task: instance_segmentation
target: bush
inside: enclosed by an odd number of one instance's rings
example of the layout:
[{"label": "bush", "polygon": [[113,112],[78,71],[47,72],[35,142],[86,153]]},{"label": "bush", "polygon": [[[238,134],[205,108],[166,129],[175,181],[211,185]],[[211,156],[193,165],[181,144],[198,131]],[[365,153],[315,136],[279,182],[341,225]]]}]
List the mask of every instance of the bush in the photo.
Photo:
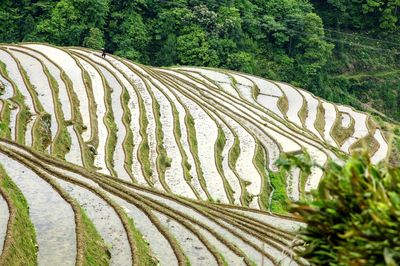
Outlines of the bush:
[{"label": "bush", "polygon": [[94,49],[99,50],[105,47],[104,35],[103,32],[97,28],[91,28],[89,31],[88,35],[85,38],[83,44],[83,46]]},{"label": "bush", "polygon": [[331,162],[325,171],[325,175],[320,184],[318,190],[313,192],[314,200],[310,202],[299,202],[291,204],[291,211],[306,222],[307,226],[299,231],[305,247],[298,253],[311,263],[317,265],[396,265],[400,260],[400,168],[390,168],[385,165],[373,165],[366,154],[359,156],[354,156],[342,166]]}]

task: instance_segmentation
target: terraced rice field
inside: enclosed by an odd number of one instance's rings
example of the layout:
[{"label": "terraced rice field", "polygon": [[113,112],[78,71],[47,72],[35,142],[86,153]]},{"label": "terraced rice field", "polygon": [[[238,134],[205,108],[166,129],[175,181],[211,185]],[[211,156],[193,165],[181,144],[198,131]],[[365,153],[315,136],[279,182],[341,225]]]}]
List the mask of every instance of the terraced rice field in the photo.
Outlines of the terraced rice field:
[{"label": "terraced rice field", "polygon": [[0,134],[0,264],[7,264],[20,258],[29,264],[50,265],[154,265],[307,265],[306,261],[296,257],[293,245],[297,242],[295,232],[303,223],[281,213],[285,199],[298,200],[317,187],[323,173],[319,166],[313,167],[311,175],[306,177],[298,168],[286,174],[279,172],[275,162],[283,152],[296,153],[306,150],[320,167],[330,159],[340,162],[350,152],[366,145],[375,164],[387,158],[389,147],[384,135],[368,115],[346,106],[336,105],[318,98],[306,91],[281,82],[275,82],[245,74],[223,70],[190,67],[156,68],[141,65],[110,55],[103,59],[98,52],[80,48],[64,48],[35,43],[24,43],[19,45],[0,45],[0,120],[7,126]]}]

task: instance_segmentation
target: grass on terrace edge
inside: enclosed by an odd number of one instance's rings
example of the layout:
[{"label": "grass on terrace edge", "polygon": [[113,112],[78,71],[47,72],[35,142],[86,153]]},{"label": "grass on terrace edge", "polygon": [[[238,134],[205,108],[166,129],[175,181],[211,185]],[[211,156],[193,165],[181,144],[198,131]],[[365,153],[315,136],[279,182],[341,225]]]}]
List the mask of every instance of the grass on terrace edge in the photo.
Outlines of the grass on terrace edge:
[{"label": "grass on terrace edge", "polygon": [[0,137],[12,140],[10,124],[11,116],[11,110],[10,106],[11,104],[6,100],[1,100],[3,104],[2,110],[0,110],[0,120],[3,125],[4,129],[3,127],[0,131]]},{"label": "grass on terrace edge", "polygon": [[194,119],[188,111],[185,117],[185,124],[187,128],[189,146],[195,162],[197,170],[198,176],[201,186],[207,195],[208,199],[208,200],[213,201],[212,197],[209,193],[205,181],[199,158],[198,151],[198,145],[197,141],[195,123]]},{"label": "grass on terrace edge", "polygon": [[175,126],[174,128],[174,132],[177,144],[180,150],[182,157],[182,166],[184,173],[185,180],[190,184],[191,181],[193,177],[191,176],[190,171],[192,166],[191,165],[188,161],[188,157],[185,151],[181,142],[182,137],[181,126],[180,128],[179,118],[179,114],[175,104],[172,103],[171,106],[172,106],[174,122]]},{"label": "grass on terrace edge", "polygon": [[286,181],[287,171],[283,170],[282,170],[278,172],[269,172],[269,177],[271,185],[273,188],[273,192],[271,200],[270,211],[277,213],[283,214],[287,213],[287,202],[289,202],[289,199],[287,195],[286,188]]},{"label": "grass on terrace edge", "polygon": [[218,136],[214,146],[215,152],[215,160],[218,171],[220,174],[221,178],[223,178],[224,185],[228,199],[232,203],[234,202],[234,198],[233,194],[235,193],[229,183],[226,179],[224,175],[224,173],[222,161],[223,161],[222,154],[226,144],[226,137],[223,130],[219,125],[218,128]]},{"label": "grass on terrace edge", "polygon": [[299,117],[303,125],[304,126],[306,122],[306,120],[308,116],[308,104],[306,100],[303,100],[303,103],[301,108],[298,114]]},{"label": "grass on terrace edge", "polygon": [[130,96],[126,89],[127,88],[123,88],[123,91],[121,95],[121,101],[124,113],[123,114],[123,122],[126,127],[126,135],[122,145],[123,145],[125,153],[125,157],[124,166],[127,171],[127,173],[131,175],[133,162],[133,155],[132,157],[134,145],[133,142],[133,133],[130,127],[132,117],[130,112],[129,107]]},{"label": "grass on terrace edge", "polygon": [[17,59],[15,59],[26,86],[28,89],[32,98],[35,107],[39,113],[39,115],[34,124],[32,129],[33,139],[32,147],[36,150],[40,152],[44,152],[51,143],[52,138],[51,125],[51,115],[45,112],[44,108],[37,95],[37,92],[35,86],[34,87],[30,81],[29,76],[26,71],[21,65]]},{"label": "grass on terrace edge", "polygon": [[160,106],[158,102],[154,99],[154,97],[153,93],[151,93],[152,99],[154,100],[153,105],[153,110],[155,114],[154,117],[156,125],[156,129],[157,151],[157,163],[159,171],[159,178],[161,182],[166,189],[167,191],[170,190],[165,180],[165,173],[167,169],[167,168],[171,167],[172,159],[173,158],[168,157],[168,155],[163,143],[164,143],[164,134],[162,125],[161,120],[161,115]]},{"label": "grass on terrace edge", "polygon": [[289,105],[288,100],[286,96],[287,95],[282,95],[284,96],[281,96],[278,100],[277,104],[278,108],[285,117],[288,111],[289,107]]},{"label": "grass on terrace edge", "polygon": [[[25,144],[25,135],[27,124],[30,120],[32,115],[29,111],[24,101],[24,97],[17,88],[15,94],[12,98],[12,99],[15,103],[19,105],[20,110],[17,117],[18,124],[18,128],[16,130],[16,141],[20,144]],[[8,78],[8,72],[4,63],[0,61],[0,71],[2,75]],[[15,88],[16,86],[12,83]]]},{"label": "grass on terrace edge", "polygon": [[49,114],[45,113],[45,114],[39,116],[35,121],[33,128],[33,143],[32,145],[33,149],[39,152],[44,152],[51,143],[52,142],[51,131],[50,126],[51,128],[51,117]]},{"label": "grass on terrace edge", "polygon": [[[230,168],[232,169],[236,169],[236,166],[241,150],[240,149],[240,142],[239,137],[235,136],[233,145],[232,146],[228,154],[228,160]],[[239,181],[242,189],[241,194],[241,204],[248,207],[250,203],[252,200],[252,195],[249,194],[246,188],[251,183],[246,181],[239,177]],[[236,170],[235,171],[236,175],[237,174]]]},{"label": "grass on terrace edge", "polygon": [[27,202],[21,191],[19,189],[7,174],[0,164],[0,185],[1,187],[9,197],[12,205],[15,211],[15,218],[11,225],[11,242],[8,250],[1,255],[3,265],[37,265],[36,242],[36,235],[34,227],[29,218],[29,207]]},{"label": "grass on terrace edge", "polygon": [[143,99],[140,97],[138,97],[139,109],[140,115],[139,113],[140,125],[140,134],[142,138],[141,142],[139,145],[138,154],[138,158],[141,163],[142,168],[145,179],[152,185],[155,183],[152,180],[152,175],[153,173],[151,168],[150,159],[150,154],[149,149],[150,149],[148,141],[147,132],[148,125],[149,123],[146,114],[146,110],[144,106]]},{"label": "grass on terrace edge", "polygon": [[149,266],[158,265],[157,262],[157,258],[153,257],[150,250],[149,245],[144,239],[142,235],[136,228],[134,222],[131,218],[127,218],[129,219],[129,226],[136,244],[137,251],[139,255],[139,261],[137,265]]},{"label": "grass on terrace edge", "polygon": [[53,91],[55,100],[54,101],[57,119],[59,125],[59,133],[55,136],[52,153],[56,158],[64,159],[66,154],[68,153],[71,147],[71,137],[66,127],[67,123],[64,120],[64,116],[63,112],[59,98],[59,87],[57,82],[53,76],[50,73],[46,67],[44,67],[45,73],[49,79],[50,85]]},{"label": "grass on terrace edge", "polygon": [[97,231],[91,220],[88,217],[83,209],[81,208],[82,221],[83,227],[83,238],[85,242],[84,249],[84,255],[85,261],[84,265],[89,265],[93,266],[102,265],[109,265],[110,258],[110,254],[107,246]]},{"label": "grass on terrace edge", "polygon": [[324,136],[325,124],[325,110],[321,102],[319,102],[317,109],[317,116],[315,122],[314,120],[314,125],[317,130],[321,135],[322,137]]},{"label": "grass on terrace edge", "polygon": [[368,151],[368,155],[371,156],[379,149],[380,145],[378,141],[374,138],[375,131],[377,130],[377,125],[370,116],[368,118],[367,122],[368,134],[364,137],[360,139],[358,139],[355,143],[354,142],[350,148],[350,152],[352,153],[356,151],[357,150],[364,149]]},{"label": "grass on terrace edge", "polygon": [[353,135],[355,130],[355,120],[350,115],[350,125],[347,127],[343,127],[342,124],[343,113],[339,113],[339,115],[336,119],[331,131],[332,136],[339,145],[340,146],[342,146],[346,139],[347,139]]},{"label": "grass on terrace edge", "polygon": [[116,176],[117,175],[114,169],[114,155],[117,142],[117,133],[118,129],[115,120],[112,108],[112,102],[111,97],[112,89],[107,85],[106,84],[104,93],[105,93],[106,110],[105,119],[104,123],[107,128],[108,132],[106,143],[106,151],[105,158],[107,166],[108,167],[111,174],[112,175]]},{"label": "grass on terrace edge", "polygon": [[257,141],[256,146],[256,151],[254,159],[254,164],[255,166],[262,178],[262,187],[261,192],[259,197],[260,203],[262,209],[267,210],[269,207],[269,196],[271,192],[271,186],[267,172],[266,155],[263,147],[259,141]]},{"label": "grass on terrace edge", "polygon": [[27,129],[27,124],[31,121],[32,117],[32,115],[28,109],[27,105],[25,104],[23,95],[22,95],[18,90],[16,94],[13,98],[13,100],[19,104],[20,108],[21,108],[18,114],[17,118],[18,124],[16,140],[18,143],[24,145],[25,143],[25,136]]},{"label": "grass on terrace edge", "polygon": [[[89,115],[90,124],[86,126],[91,126],[91,135],[89,140],[88,143],[92,145],[97,148],[98,148],[99,142],[98,127],[98,119],[96,119],[97,114],[96,112],[97,108],[97,104],[95,100],[93,89],[92,79],[88,71],[84,69],[84,67],[77,61],[78,62],[78,66],[82,69],[83,73],[83,80],[88,101],[89,106],[89,113],[86,115]],[[107,88],[106,86],[104,93],[106,94],[107,92]]]},{"label": "grass on terrace edge", "polygon": [[77,133],[78,140],[82,151],[82,158],[84,166],[85,167],[90,170],[94,170],[94,156],[82,139],[82,134],[85,129],[79,107],[80,105],[79,98],[74,91],[72,82],[68,76],[65,72],[61,72],[61,77],[66,84],[66,85],[70,99],[71,97],[72,119],[71,123],[74,127],[74,129]]}]

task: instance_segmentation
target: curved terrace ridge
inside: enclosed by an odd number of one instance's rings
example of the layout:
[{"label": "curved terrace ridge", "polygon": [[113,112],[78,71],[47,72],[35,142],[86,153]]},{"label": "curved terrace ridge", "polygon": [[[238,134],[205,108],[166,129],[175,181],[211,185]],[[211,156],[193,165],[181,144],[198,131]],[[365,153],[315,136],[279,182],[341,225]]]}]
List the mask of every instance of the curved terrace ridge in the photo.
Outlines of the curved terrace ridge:
[{"label": "curved terrace ridge", "polygon": [[227,70],[197,67],[183,67],[159,68],[142,65],[113,55],[102,57],[101,52],[77,47],[57,47],[42,43],[0,44],[0,121],[6,128],[0,132],[0,265],[19,259],[38,265],[158,265],[307,265],[306,261],[295,256],[296,231],[303,223],[283,214],[285,201],[302,199],[318,186],[323,173],[320,167],[314,165],[308,177],[298,169],[281,173],[274,162],[284,153],[308,152],[316,165],[323,166],[330,160],[340,162],[356,149],[367,147],[374,164],[387,159],[390,148],[384,133],[368,114],[323,100],[304,90],[288,84]]}]

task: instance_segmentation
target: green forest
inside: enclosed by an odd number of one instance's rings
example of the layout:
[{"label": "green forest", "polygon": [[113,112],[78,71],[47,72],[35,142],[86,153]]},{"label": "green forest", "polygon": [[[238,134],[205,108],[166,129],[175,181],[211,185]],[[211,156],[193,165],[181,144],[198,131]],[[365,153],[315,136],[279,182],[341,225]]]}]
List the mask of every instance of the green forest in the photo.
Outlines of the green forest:
[{"label": "green forest", "polygon": [[0,4],[0,42],[45,42],[66,46],[84,46],[96,49],[104,48],[110,53],[155,66],[188,65],[216,67],[242,71],[276,80],[286,81],[309,90],[317,95],[332,101],[352,105],[359,109],[366,110],[388,120],[400,121],[400,19],[400,0],[186,0],[136,0],[132,1],[108,0],[2,0]]}]

